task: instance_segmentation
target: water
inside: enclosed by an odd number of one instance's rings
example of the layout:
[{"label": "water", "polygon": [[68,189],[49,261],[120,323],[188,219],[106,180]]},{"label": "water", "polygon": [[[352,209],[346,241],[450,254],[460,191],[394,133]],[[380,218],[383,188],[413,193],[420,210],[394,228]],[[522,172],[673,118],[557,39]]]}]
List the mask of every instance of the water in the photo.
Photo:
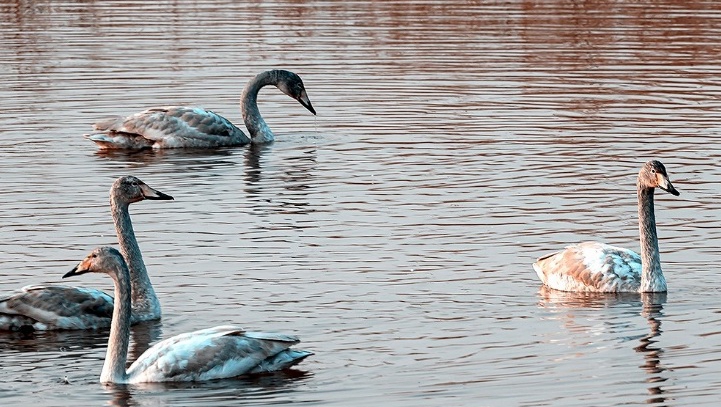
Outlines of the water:
[{"label": "water", "polygon": [[[718,121],[721,91],[721,13],[714,1],[582,2],[512,0],[500,2],[230,2],[51,2],[11,1],[0,4],[0,175],[4,183],[0,201],[0,293],[33,283],[55,283],[94,246],[116,243],[106,196],[113,179],[131,173],[177,200],[135,203],[131,208],[138,238],[164,313],[162,322],[134,328],[132,358],[157,340],[182,332],[225,323],[300,335],[303,348],[317,353],[292,371],[272,376],[195,384],[104,387],[98,383],[107,332],[0,336],[0,395],[4,405],[226,405],[467,406],[716,405],[721,389],[721,303],[715,266],[721,256]],[[95,120],[156,105],[185,103],[205,106],[241,124],[237,98],[247,80],[262,70],[279,67],[301,74],[318,118],[273,88],[261,91],[259,107],[278,137],[276,143],[259,149],[235,148],[209,152],[174,151],[103,154],[81,137]],[[664,296],[586,296],[543,291],[530,265],[536,257],[581,240],[598,240],[637,249],[635,176],[641,164],[652,157],[664,162],[681,197],[659,194],[656,201],[662,256],[670,291]],[[108,279],[89,275],[70,283],[111,289]]]}]

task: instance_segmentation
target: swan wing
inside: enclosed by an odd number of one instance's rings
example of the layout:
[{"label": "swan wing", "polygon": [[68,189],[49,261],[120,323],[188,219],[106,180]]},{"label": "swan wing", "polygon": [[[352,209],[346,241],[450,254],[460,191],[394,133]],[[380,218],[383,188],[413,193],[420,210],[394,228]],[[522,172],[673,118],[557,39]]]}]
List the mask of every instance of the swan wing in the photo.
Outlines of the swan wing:
[{"label": "swan wing", "polygon": [[638,254],[630,250],[596,242],[586,242],[579,244],[571,245],[560,251],[539,258],[533,266],[542,282],[550,288],[566,291],[603,292],[636,291],[640,287],[641,266],[641,259]]},{"label": "swan wing", "polygon": [[[311,353],[278,355],[300,341],[296,337],[282,334],[256,333],[245,332],[241,327],[221,326],[178,335],[160,342],[141,355],[128,369],[128,379],[129,383],[175,381],[198,381],[233,377],[245,374],[263,371],[275,367],[292,365],[293,356],[298,362]],[[275,363],[269,363],[276,359]]]},{"label": "swan wing", "polygon": [[91,140],[97,143],[99,147],[108,149],[113,148],[133,149],[150,148],[201,148],[242,145],[250,142],[249,138],[238,128],[225,118],[211,111],[196,107],[169,106],[149,109],[126,117],[116,117],[96,122],[93,128],[101,133],[86,136]]},{"label": "swan wing", "polygon": [[0,330],[19,330],[28,325],[35,329],[41,330],[52,329],[92,329],[110,326],[113,307],[113,298],[102,291],[88,288],[56,285],[47,286],[43,285],[25,286],[19,291],[0,300]]}]

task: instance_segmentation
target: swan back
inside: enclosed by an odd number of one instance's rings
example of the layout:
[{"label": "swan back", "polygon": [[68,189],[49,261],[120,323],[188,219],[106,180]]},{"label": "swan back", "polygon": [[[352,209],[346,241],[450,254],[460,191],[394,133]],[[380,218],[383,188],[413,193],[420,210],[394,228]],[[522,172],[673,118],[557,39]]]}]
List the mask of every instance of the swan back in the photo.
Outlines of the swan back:
[{"label": "swan back", "polygon": [[279,334],[245,332],[242,328],[234,326],[220,326],[174,336],[158,343],[143,354],[128,368],[128,379],[129,383],[175,381],[201,381],[234,377],[251,373],[269,372],[283,369],[298,363],[313,353],[288,348],[300,341],[297,337]]},{"label": "swan back", "polygon": [[94,126],[95,130],[102,133],[86,136],[101,148],[112,149],[176,148],[180,147],[191,148],[202,148],[240,145],[249,143],[250,139],[238,128],[225,118],[211,111],[196,107],[173,106],[151,108],[124,118],[116,117],[97,122]]},{"label": "swan back", "polygon": [[113,298],[100,290],[87,288],[58,285],[35,285],[24,287],[18,291],[0,300],[0,330],[32,330],[69,329],[97,329],[109,326],[113,308]]},{"label": "swan back", "polygon": [[545,286],[565,291],[584,292],[620,292],[637,291],[640,285],[641,273],[641,257],[636,253],[630,250],[598,242],[585,242],[568,246],[563,250],[541,257],[532,266]]}]

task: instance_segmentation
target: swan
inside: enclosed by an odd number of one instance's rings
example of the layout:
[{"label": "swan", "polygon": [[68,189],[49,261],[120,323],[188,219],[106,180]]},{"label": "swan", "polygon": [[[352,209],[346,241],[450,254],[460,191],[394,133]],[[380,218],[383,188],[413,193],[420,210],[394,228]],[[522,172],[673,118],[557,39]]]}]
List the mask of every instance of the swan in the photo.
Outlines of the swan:
[{"label": "swan", "polygon": [[250,143],[259,144],[272,142],[275,137],[258,110],[257,97],[261,88],[267,85],[274,85],[284,93],[297,101],[315,115],[316,112],[312,106],[300,77],[295,73],[284,70],[271,70],[260,73],[247,83],[241,96],[241,109],[244,122],[249,132],[250,138],[227,119],[211,111],[198,107],[170,106],[153,108],[125,117],[118,116],[95,123],[94,130],[101,132],[84,136],[96,143],[100,149],[191,148],[211,148],[227,146],[238,146]]},{"label": "swan", "polygon": [[645,162],[639,173],[637,183],[639,226],[641,249],[641,255],[630,250],[596,242],[587,242],[568,246],[563,250],[538,258],[533,267],[541,280],[546,286],[558,290],[580,292],[667,292],[667,285],[661,267],[654,211],[654,189],[657,187],[676,196],[680,194],[673,186],[662,163],[656,160]]},{"label": "swan", "polygon": [[118,301],[113,313],[105,360],[100,377],[100,382],[126,384],[154,382],[177,382],[200,381],[236,377],[244,374],[270,372],[287,368],[298,363],[313,353],[289,348],[300,341],[297,337],[282,334],[253,332],[247,332],[238,326],[224,325],[177,335],[159,342],[147,350],[126,370],[126,365],[130,334],[131,311],[131,277],[123,256],[114,247],[97,247],[74,268],[62,277],[66,278],[89,273],[105,273],[113,279],[115,297]]},{"label": "swan", "polygon": [[[0,299],[0,330],[22,331],[70,329],[96,329],[110,326],[113,306],[113,298],[100,290],[87,288],[56,285],[34,285],[24,287],[17,293]],[[110,190],[111,211],[122,252],[128,261],[131,272],[132,300],[132,323],[160,319],[161,314],[160,304],[149,279],[133,229],[129,211],[129,204],[146,199],[153,200],[173,200],[171,196],[155,190],[133,175],[117,178]]]}]

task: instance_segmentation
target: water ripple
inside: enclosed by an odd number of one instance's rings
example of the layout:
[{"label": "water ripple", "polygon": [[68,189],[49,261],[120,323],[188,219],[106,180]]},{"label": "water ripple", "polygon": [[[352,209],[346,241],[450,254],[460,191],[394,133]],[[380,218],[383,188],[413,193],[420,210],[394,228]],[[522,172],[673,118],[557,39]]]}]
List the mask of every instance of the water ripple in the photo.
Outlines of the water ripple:
[{"label": "water ripple", "polygon": [[[720,11],[715,2],[575,2],[545,1],[451,2],[432,1],[179,2],[7,2],[0,5],[0,68],[5,85],[0,91],[0,168],[5,188],[0,196],[2,293],[33,283],[54,283],[92,247],[116,242],[108,208],[108,188],[116,177],[130,173],[177,199],[171,202],[141,202],[131,207],[135,229],[165,314],[162,324],[134,334],[135,355],[161,337],[231,321],[247,328],[297,333],[316,355],[288,374],[196,385],[97,386],[104,353],[104,333],[2,337],[0,390],[7,404],[26,404],[31,397],[48,405],[249,405],[270,404],[419,406],[445,403],[503,405],[654,404],[715,405],[718,392],[719,297],[713,265],[720,259],[718,129]],[[241,124],[238,100],[244,83],[259,71],[277,66],[299,72],[319,115],[313,117],[275,89],[262,90],[259,105],[278,139],[266,148],[100,154],[82,136],[96,119],[159,105],[190,103],[207,107]],[[580,296],[542,291],[530,265],[535,257],[577,241],[598,240],[637,249],[635,177],[642,161],[662,159],[681,197],[658,193],[656,201],[662,259],[671,292],[664,300],[634,296]],[[109,280],[91,277],[80,283],[110,290]]]}]

